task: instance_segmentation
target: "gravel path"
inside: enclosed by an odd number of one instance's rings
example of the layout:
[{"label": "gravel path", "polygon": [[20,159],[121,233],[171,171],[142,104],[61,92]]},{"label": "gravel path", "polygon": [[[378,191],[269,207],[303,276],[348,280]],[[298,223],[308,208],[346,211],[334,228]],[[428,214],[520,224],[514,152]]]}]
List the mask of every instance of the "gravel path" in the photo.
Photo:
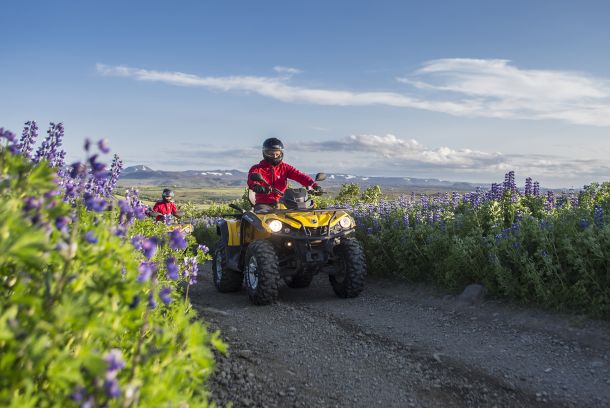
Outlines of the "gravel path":
[{"label": "gravel path", "polygon": [[356,299],[340,299],[335,296],[325,275],[318,275],[310,287],[305,289],[282,288],[278,304],[260,307],[251,305],[244,290],[233,294],[220,294],[214,288],[207,264],[202,279],[191,291],[192,303],[212,329],[219,329],[231,348],[228,356],[217,355],[217,369],[210,385],[213,399],[222,406],[231,400],[235,406],[288,407],[523,407],[537,406],[610,407],[610,323],[571,315],[560,315],[494,301],[469,304],[425,286],[415,286],[382,279],[369,279],[364,293]]}]

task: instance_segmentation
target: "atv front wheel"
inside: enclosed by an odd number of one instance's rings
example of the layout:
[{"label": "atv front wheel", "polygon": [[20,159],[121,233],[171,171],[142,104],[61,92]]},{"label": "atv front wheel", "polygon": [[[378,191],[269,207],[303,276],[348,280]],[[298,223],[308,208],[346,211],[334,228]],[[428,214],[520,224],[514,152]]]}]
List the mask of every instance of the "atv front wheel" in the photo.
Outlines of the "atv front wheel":
[{"label": "atv front wheel", "polygon": [[218,291],[222,293],[235,292],[240,290],[243,282],[243,274],[240,272],[232,270],[226,268],[226,247],[219,245],[214,249],[212,267],[214,283]]},{"label": "atv front wheel", "polygon": [[366,272],[366,265],[363,251],[359,242],[354,239],[345,239],[333,250],[336,256],[335,269],[334,273],[329,275],[329,279],[335,293],[342,298],[352,298],[358,296],[364,287]]},{"label": "atv front wheel", "polygon": [[276,301],[278,296],[278,289],[280,277],[279,268],[279,264],[275,248],[271,242],[264,240],[259,240],[251,243],[246,251],[245,264],[245,278],[250,300],[257,305],[265,305],[270,304]]}]

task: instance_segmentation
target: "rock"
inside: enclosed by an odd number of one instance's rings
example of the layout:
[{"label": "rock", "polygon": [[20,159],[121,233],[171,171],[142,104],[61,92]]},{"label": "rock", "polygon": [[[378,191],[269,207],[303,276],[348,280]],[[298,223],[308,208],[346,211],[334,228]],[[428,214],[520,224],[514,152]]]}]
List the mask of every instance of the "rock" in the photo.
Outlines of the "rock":
[{"label": "rock", "polygon": [[591,363],[591,367],[596,368],[600,368],[604,366],[605,365],[604,362],[600,361],[594,361]]},{"label": "rock", "polygon": [[433,356],[434,360],[438,362],[439,363],[443,362],[441,360],[441,358],[442,354],[438,353],[434,353]]},{"label": "rock", "polygon": [[465,303],[472,304],[477,303],[483,300],[487,291],[483,285],[477,284],[471,284],[465,287],[463,292],[459,295],[458,300]]}]

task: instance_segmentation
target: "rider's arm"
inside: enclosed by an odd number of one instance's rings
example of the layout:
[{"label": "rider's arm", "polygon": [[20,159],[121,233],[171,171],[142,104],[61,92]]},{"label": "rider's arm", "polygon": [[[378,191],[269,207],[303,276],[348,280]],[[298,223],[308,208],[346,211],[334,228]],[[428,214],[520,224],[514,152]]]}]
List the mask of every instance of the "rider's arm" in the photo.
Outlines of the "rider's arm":
[{"label": "rider's arm", "polygon": [[182,217],[183,214],[182,213],[177,207],[174,203],[170,203],[172,204],[172,215],[179,218]]},{"label": "rider's arm", "polygon": [[317,184],[315,182],[311,177],[306,174],[301,172],[292,166],[287,164],[285,164],[286,175],[288,178],[298,182],[305,187],[311,187]]},{"label": "rider's arm", "polygon": [[262,183],[250,179],[250,175],[253,173],[258,173],[262,175],[262,174],[259,167],[255,165],[251,167],[248,173],[247,186],[248,184],[249,189],[254,190],[254,186],[257,185],[263,185]]}]

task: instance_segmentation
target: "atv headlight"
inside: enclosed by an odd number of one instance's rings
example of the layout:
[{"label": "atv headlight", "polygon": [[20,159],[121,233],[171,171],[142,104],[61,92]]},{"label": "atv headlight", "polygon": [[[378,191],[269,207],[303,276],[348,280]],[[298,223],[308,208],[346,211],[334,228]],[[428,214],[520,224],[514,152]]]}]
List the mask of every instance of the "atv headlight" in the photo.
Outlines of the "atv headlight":
[{"label": "atv headlight", "polygon": [[271,220],[268,224],[269,229],[273,232],[279,232],[282,228],[282,222],[278,220]]},{"label": "atv headlight", "polygon": [[342,217],[339,221],[340,226],[345,229],[350,228],[352,224],[352,222],[349,216]]}]

